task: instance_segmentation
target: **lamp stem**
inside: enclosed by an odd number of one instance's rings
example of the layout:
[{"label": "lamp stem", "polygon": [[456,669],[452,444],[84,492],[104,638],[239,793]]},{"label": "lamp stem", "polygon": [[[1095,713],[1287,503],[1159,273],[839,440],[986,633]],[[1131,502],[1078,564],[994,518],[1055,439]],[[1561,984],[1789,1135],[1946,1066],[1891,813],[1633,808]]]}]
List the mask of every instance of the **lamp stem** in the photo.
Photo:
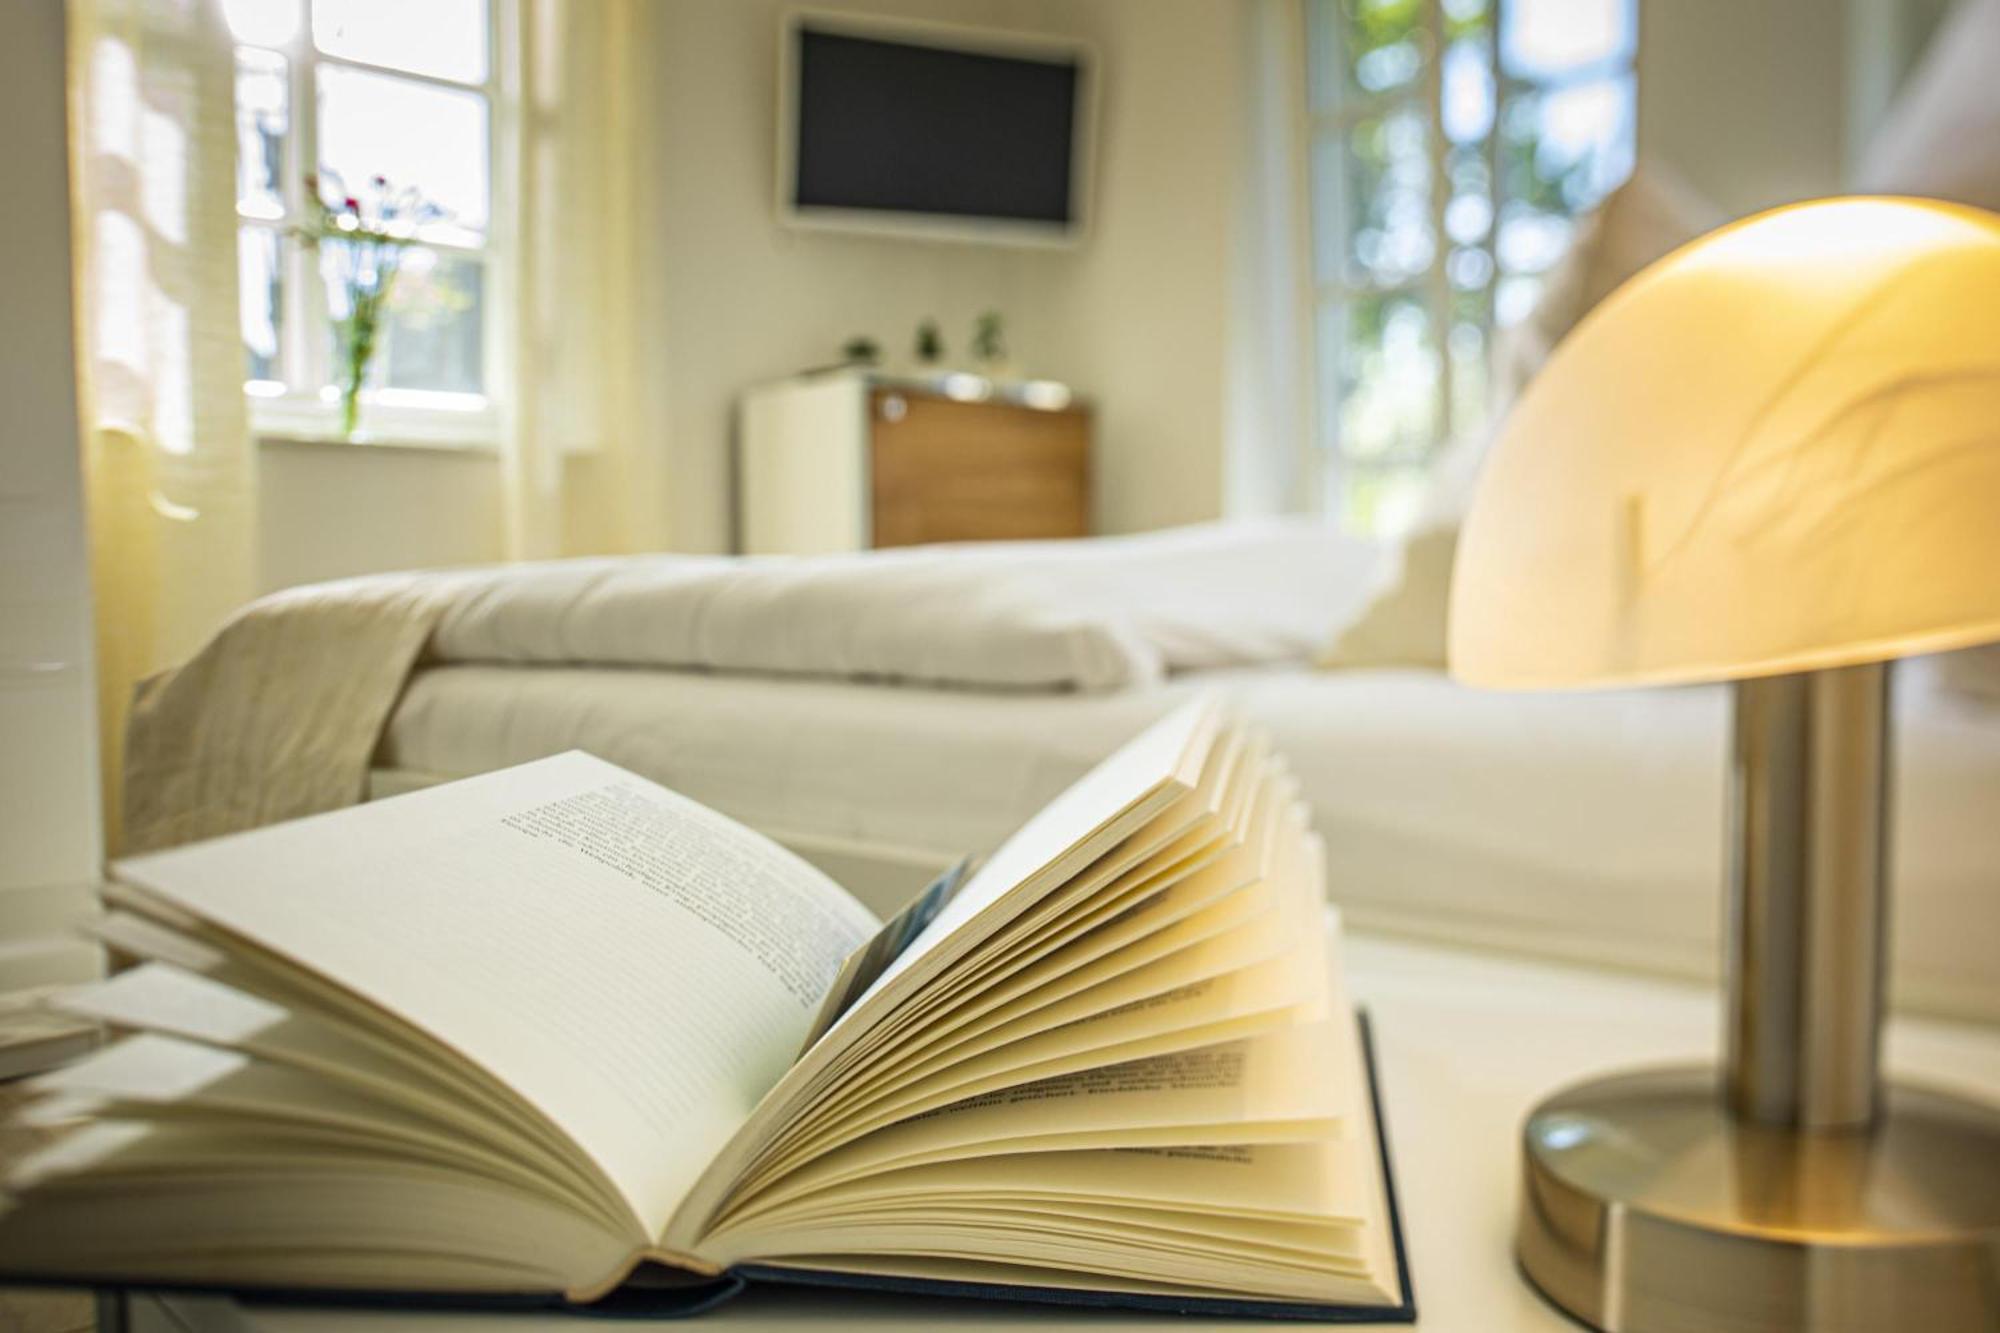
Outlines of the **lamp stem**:
[{"label": "lamp stem", "polygon": [[1739,1120],[1814,1130],[1861,1129],[1873,1124],[1878,1111],[1878,1043],[1883,1006],[1889,749],[1888,666],[1879,663],[1739,681],[1735,687],[1726,1100]]}]

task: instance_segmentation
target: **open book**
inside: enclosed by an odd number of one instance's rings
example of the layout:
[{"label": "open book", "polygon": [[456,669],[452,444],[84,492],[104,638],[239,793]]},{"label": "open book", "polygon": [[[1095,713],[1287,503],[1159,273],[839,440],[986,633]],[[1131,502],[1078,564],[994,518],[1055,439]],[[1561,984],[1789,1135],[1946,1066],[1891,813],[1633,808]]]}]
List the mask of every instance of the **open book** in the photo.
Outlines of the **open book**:
[{"label": "open book", "polygon": [[759,1278],[1186,1309],[1412,1317],[1366,1055],[1329,943],[1320,852],[1284,767],[1263,738],[1203,700],[1158,722],[1044,809],[968,877],[945,880],[886,931],[840,887],[792,854],[715,812],[579,752],[397,798],[121,863],[102,933],[141,964],[65,997],[64,1007],[130,1035],[40,1082],[24,1115],[70,1131],[13,1171],[0,1221],[0,1273],[87,1282],[695,1306]]}]

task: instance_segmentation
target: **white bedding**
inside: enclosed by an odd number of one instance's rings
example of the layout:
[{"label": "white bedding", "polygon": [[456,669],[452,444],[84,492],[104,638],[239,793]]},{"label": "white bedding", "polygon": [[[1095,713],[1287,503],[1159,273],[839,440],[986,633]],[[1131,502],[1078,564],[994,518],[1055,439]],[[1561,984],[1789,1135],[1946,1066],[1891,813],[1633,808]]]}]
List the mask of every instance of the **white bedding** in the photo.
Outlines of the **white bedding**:
[{"label": "white bedding", "polygon": [[[1727,696],[1720,688],[1548,695],[1464,691],[1432,672],[1206,671],[1119,693],[977,695],[956,691],[678,672],[470,665],[437,667],[417,674],[387,728],[373,784],[378,793],[580,747],[637,770],[789,842],[882,909],[961,853],[989,847],[1106,752],[1196,688],[1221,684],[1270,729],[1298,772],[1329,851],[1332,892],[1356,923],[1464,943],[1508,947],[1698,976],[1713,975],[1723,875]],[[1912,683],[1900,692],[1894,946],[1900,1000],[1933,1011],[2000,1019],[2000,709],[1937,697]]]},{"label": "white bedding", "polygon": [[1170,672],[1310,658],[1365,594],[1375,551],[1310,520],[1276,520],[1195,526],[1139,535],[1072,541],[961,544],[812,557],[645,556],[560,561],[481,571],[467,577],[435,630],[429,652],[442,661],[625,665],[907,681],[980,688],[1103,691],[1157,683]]},{"label": "white bedding", "polygon": [[813,558],[658,555],[375,576],[289,590],[245,606],[187,663],[148,682],[131,711],[125,746],[123,848],[152,849],[333,809],[363,798],[370,753],[409,673],[420,661],[735,671],[807,678],[910,682],[994,692],[1094,692],[1158,685],[1171,671],[1307,659],[1363,594],[1373,549],[1297,519],[1201,526],[1119,538],[928,547]]}]

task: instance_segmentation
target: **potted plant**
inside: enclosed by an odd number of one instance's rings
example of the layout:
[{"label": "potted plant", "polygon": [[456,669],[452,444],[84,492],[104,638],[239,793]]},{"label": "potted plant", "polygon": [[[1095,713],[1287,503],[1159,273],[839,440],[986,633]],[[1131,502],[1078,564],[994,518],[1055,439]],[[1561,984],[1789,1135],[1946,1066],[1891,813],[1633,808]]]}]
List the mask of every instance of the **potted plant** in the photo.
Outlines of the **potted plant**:
[{"label": "potted plant", "polygon": [[935,319],[925,319],[918,325],[914,345],[914,353],[919,364],[926,367],[936,367],[943,360],[945,349],[941,331]]},{"label": "potted plant", "polygon": [[970,345],[972,354],[982,370],[990,376],[1002,376],[1008,368],[1008,357],[1002,316],[997,310],[987,310],[976,317]]}]

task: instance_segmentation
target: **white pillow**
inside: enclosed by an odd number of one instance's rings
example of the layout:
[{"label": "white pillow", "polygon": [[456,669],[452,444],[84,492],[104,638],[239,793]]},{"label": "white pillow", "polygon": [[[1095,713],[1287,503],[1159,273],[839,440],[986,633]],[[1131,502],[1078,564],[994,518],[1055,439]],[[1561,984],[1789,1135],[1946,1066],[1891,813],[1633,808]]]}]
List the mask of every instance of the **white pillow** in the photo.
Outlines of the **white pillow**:
[{"label": "white pillow", "polygon": [[[1639,270],[1718,224],[1723,218],[1672,171],[1654,162],[1641,162],[1629,179],[1580,224],[1570,249],[1547,278],[1536,305],[1525,320],[1502,339],[1495,363],[1498,399],[1509,403],[1548,359],[1555,347],[1592,307]],[[1332,667],[1444,666],[1451,569],[1458,536],[1482,464],[1505,412],[1495,412],[1494,425],[1447,448],[1435,464],[1416,524],[1392,557],[1362,614],[1338,633],[1320,663]]]}]

